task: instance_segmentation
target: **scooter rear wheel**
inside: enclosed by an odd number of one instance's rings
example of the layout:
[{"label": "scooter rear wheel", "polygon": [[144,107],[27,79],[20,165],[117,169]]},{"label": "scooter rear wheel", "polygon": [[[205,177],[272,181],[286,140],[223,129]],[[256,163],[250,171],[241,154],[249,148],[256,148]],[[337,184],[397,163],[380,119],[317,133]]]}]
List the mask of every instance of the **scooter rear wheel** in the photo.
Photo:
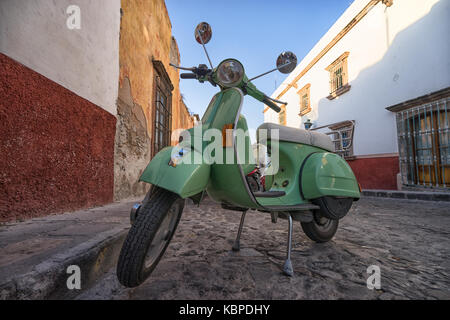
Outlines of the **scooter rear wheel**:
[{"label": "scooter rear wheel", "polygon": [[330,219],[322,215],[320,211],[316,211],[313,215],[313,220],[310,222],[304,223],[306,222],[301,222],[301,226],[305,234],[312,240],[318,243],[322,243],[330,241],[336,233],[339,223],[339,221],[337,220]]},{"label": "scooter rear wheel", "polygon": [[125,240],[118,260],[117,271],[117,276],[120,283],[127,287],[135,287],[139,285],[148,278],[159,262],[171,240],[179,222],[184,206],[184,200],[177,195],[164,189],[154,187],[149,196],[146,196],[137,216]]}]

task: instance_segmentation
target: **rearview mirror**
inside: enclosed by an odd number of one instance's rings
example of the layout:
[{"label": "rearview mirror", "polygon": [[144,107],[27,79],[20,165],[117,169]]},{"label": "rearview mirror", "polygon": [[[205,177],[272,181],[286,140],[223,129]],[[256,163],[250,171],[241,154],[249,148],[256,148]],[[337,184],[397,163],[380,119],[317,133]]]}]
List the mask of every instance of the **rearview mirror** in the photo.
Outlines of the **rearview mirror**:
[{"label": "rearview mirror", "polygon": [[278,70],[283,74],[287,74],[291,72],[296,68],[297,64],[297,58],[295,54],[289,51],[285,51],[279,55],[276,61],[276,65]]},{"label": "rearview mirror", "polygon": [[196,41],[200,44],[207,44],[210,40],[212,36],[212,31],[211,27],[208,23],[204,22],[202,22],[198,24],[195,30],[195,37]]}]

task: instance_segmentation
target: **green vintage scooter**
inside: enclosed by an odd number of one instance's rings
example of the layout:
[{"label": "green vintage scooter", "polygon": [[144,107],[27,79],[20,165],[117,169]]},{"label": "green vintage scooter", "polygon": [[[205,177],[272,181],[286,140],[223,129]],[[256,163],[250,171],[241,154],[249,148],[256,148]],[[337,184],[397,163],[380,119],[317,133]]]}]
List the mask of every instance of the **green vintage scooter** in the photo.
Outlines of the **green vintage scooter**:
[{"label": "green vintage scooter", "polygon": [[[260,101],[277,112],[281,110],[277,104],[284,103],[270,98],[256,88],[251,81],[276,69],[284,73],[291,73],[298,61],[292,52],[284,52],[278,57],[276,68],[251,79],[246,77],[242,63],[234,59],[225,59],[214,69],[205,47],[212,34],[210,26],[203,22],[198,25],[195,31],[196,40],[203,46],[211,67],[204,65],[192,68],[174,67],[190,71],[180,75],[184,79],[195,79],[201,82],[209,82],[221,89],[212,99],[199,125],[182,133],[178,146],[165,148],[155,155],[141,176],[140,180],[152,184],[151,188],[141,204],[136,204],[131,211],[132,226],[123,245],[118,262],[117,273],[120,283],[128,287],[138,286],[151,274],[165,251],[178,225],[187,197],[199,205],[206,192],[211,199],[221,204],[223,208],[243,212],[233,250],[238,250],[246,212],[250,209],[270,214],[273,223],[279,218],[288,220],[287,257],[282,271],[292,277],[291,250],[293,220],[300,222],[303,230],[310,239],[317,242],[328,242],[334,235],[338,226],[338,221],[346,215],[355,200],[360,198],[360,189],[352,170],[344,160],[333,152],[334,144],[326,134],[267,123],[262,124],[257,131],[258,143],[265,146],[272,163],[271,172],[266,173],[264,185],[251,183],[249,178],[256,169],[248,134],[241,139],[237,132],[247,132],[246,120],[241,114],[244,96],[248,95]],[[204,153],[209,148],[206,136],[210,131],[222,133],[220,149]]]}]

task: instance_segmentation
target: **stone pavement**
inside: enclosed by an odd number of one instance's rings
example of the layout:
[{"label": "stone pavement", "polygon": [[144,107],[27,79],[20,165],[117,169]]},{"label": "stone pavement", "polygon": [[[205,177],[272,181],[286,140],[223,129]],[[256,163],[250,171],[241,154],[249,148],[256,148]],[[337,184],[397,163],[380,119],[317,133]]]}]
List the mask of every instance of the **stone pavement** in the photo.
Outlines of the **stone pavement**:
[{"label": "stone pavement", "polygon": [[129,214],[132,204],[137,202],[129,200],[100,207],[68,213],[32,219],[23,222],[0,224],[0,299],[31,299],[54,298],[72,298],[76,292],[67,290],[66,282],[68,275],[66,271],[69,265],[75,264],[80,266],[83,277],[83,284],[86,288],[115,265],[124,238],[130,226],[129,221]]},{"label": "stone pavement", "polygon": [[[242,250],[237,253],[230,250],[237,231],[240,216],[238,212],[224,210],[210,200],[206,200],[199,208],[191,204],[187,205],[177,231],[165,255],[151,277],[139,287],[131,289],[122,288],[116,279],[114,268],[91,288],[76,298],[81,299],[450,299],[450,204],[445,202],[385,199],[381,198],[363,198],[353,206],[351,211],[342,221],[335,237],[330,243],[316,244],[304,235],[298,222],[294,226],[294,238],[292,258],[295,275],[292,279],[281,274],[281,267],[284,262],[287,233],[287,221],[279,220],[277,224],[272,224],[269,215],[254,211],[248,212],[241,242]],[[367,269],[371,265],[378,265],[381,271],[381,290],[369,290],[366,285]]]}]

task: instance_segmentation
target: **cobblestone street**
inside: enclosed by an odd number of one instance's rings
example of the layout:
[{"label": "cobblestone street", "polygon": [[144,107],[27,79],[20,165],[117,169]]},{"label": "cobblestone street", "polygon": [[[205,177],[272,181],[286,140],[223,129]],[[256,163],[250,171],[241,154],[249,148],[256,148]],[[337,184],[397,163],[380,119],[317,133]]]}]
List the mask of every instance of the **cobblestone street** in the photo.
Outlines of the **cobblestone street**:
[{"label": "cobblestone street", "polygon": [[[295,274],[291,279],[283,275],[280,270],[285,258],[287,231],[287,221],[279,219],[277,224],[272,224],[269,215],[255,211],[248,212],[242,238],[240,252],[232,252],[231,247],[237,231],[240,213],[224,210],[210,200],[206,200],[199,208],[191,204],[187,204],[177,231],[165,255],[150,278],[138,288],[126,289],[118,283],[113,269],[92,288],[80,295],[78,299],[450,299],[450,207],[448,202],[410,201],[366,197],[355,203],[350,213],[341,221],[336,235],[330,243],[316,244],[307,238],[297,221],[294,225],[292,261]],[[369,290],[366,285],[367,269],[371,265],[378,265],[381,270],[381,290]]]}]

